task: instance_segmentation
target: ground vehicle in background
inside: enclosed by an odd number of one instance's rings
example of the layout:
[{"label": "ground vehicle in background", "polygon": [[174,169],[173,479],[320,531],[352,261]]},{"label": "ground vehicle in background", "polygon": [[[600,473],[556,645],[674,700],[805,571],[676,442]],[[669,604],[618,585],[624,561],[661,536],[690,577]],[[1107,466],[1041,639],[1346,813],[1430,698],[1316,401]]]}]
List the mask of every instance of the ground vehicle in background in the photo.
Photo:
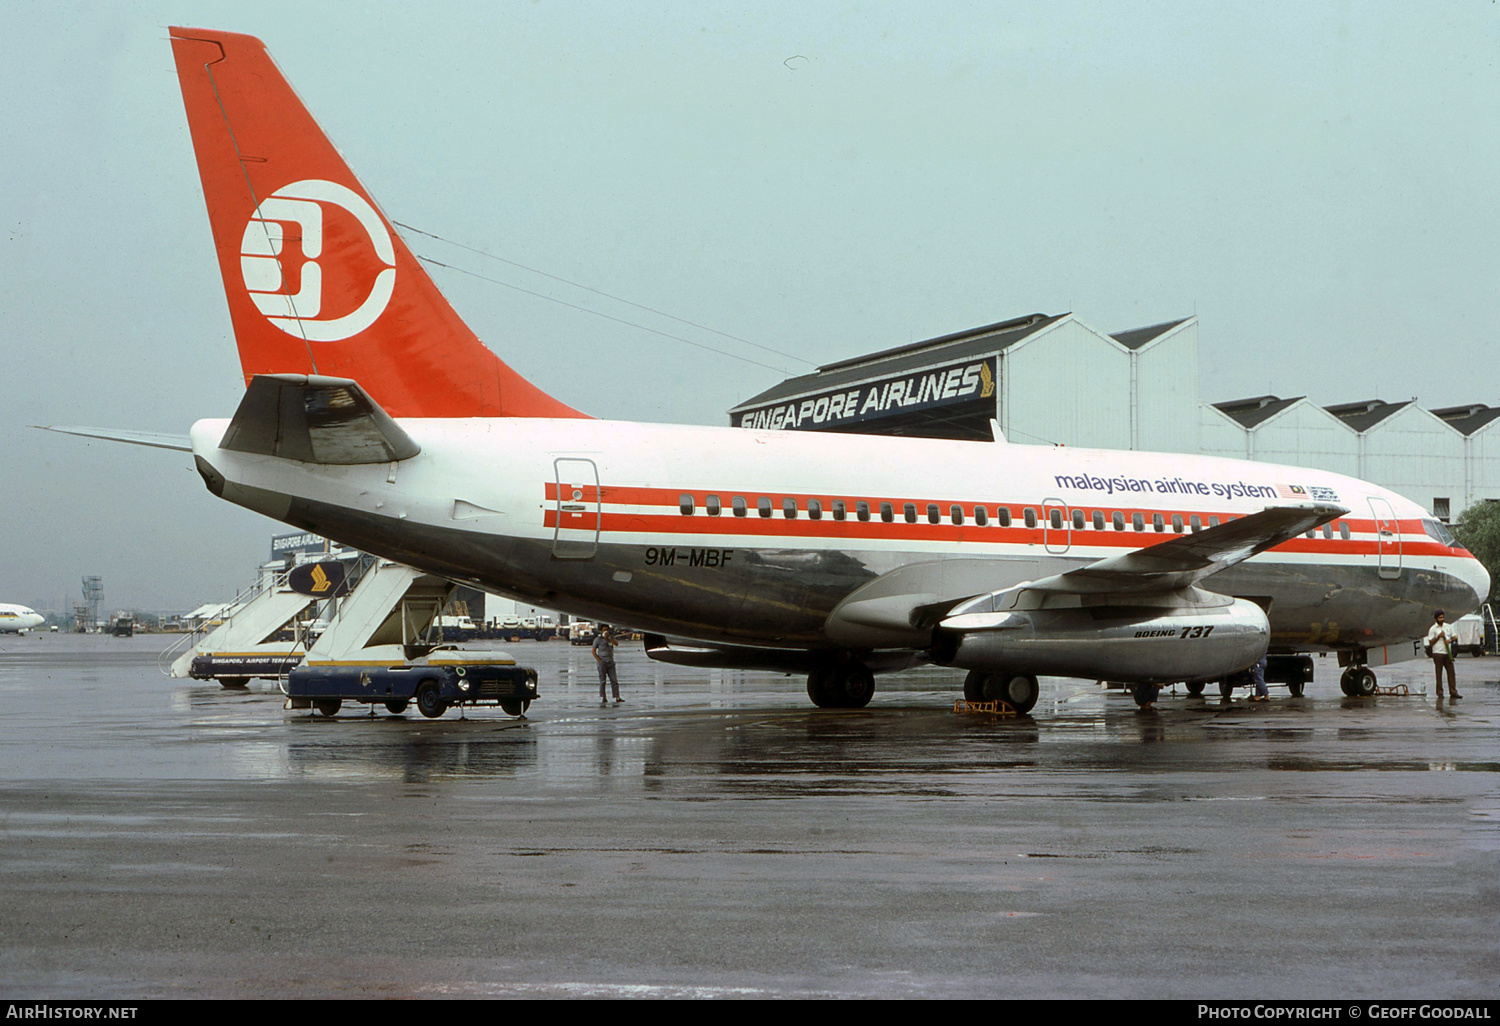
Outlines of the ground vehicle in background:
[{"label": "ground vehicle in background", "polygon": [[1479,656],[1485,654],[1486,642],[1486,626],[1484,617],[1479,611],[1461,617],[1452,624],[1456,637],[1455,654],[1464,654]]},{"label": "ground vehicle in background", "polygon": [[514,659],[504,652],[460,650],[446,647],[436,649],[423,656],[393,664],[373,663],[362,665],[310,661],[289,671],[285,689],[291,708],[313,708],[327,717],[337,714],[344,700],[383,705],[393,714],[403,713],[412,701],[424,717],[441,717],[450,706],[498,705],[511,716],[521,716],[537,696],[537,673],[533,668],[517,666]]}]

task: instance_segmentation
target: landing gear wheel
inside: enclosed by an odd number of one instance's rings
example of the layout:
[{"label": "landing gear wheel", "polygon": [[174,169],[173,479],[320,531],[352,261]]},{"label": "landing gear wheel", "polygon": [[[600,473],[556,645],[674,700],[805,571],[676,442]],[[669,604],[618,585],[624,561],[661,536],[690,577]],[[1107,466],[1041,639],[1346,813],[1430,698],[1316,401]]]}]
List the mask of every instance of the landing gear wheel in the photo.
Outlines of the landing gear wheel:
[{"label": "landing gear wheel", "polygon": [[408,706],[408,701],[405,699],[388,700],[384,704],[388,711],[393,714],[400,714],[404,712]]},{"label": "landing gear wheel", "polygon": [[1003,682],[1000,697],[1009,704],[1020,715],[1028,714],[1035,705],[1039,697],[1039,685],[1035,676],[1030,674],[1003,674],[998,677]]},{"label": "landing gear wheel", "polygon": [[1347,669],[1341,677],[1341,687],[1348,696],[1355,697],[1368,697],[1375,694],[1377,686],[1377,680],[1374,672],[1365,666],[1358,666]]},{"label": "landing gear wheel", "polygon": [[1202,696],[1206,688],[1206,682],[1200,681],[1187,682],[1185,686],[1188,693],[1194,696]]},{"label": "landing gear wheel", "polygon": [[527,700],[501,700],[499,704],[503,711],[507,714],[514,717],[521,717],[529,707],[531,701]]},{"label": "landing gear wheel", "polygon": [[1226,677],[1218,682],[1220,694],[1223,699],[1231,699],[1233,695],[1235,685],[1232,679]]},{"label": "landing gear wheel", "polygon": [[338,713],[341,707],[342,703],[341,699],[333,698],[335,699],[317,699],[313,700],[313,706],[319,714],[325,717],[333,717]]},{"label": "landing gear wheel", "polygon": [[248,687],[250,679],[249,677],[219,677],[218,680],[222,687],[228,689],[243,689]]},{"label": "landing gear wheel", "polygon": [[873,696],[875,688],[874,675],[864,664],[856,661],[842,668],[842,673],[836,677],[835,690],[839,692],[840,706],[844,708],[864,708]]},{"label": "landing gear wheel", "polygon": [[971,702],[985,701],[985,681],[989,675],[984,671],[975,669],[969,671],[964,682],[964,699]]},{"label": "landing gear wheel", "polygon": [[823,665],[815,667],[809,674],[807,684],[807,693],[813,704],[819,708],[837,708],[837,697],[830,686],[834,671],[834,667]]},{"label": "landing gear wheel", "polygon": [[1153,704],[1159,696],[1160,686],[1155,684],[1137,684],[1131,686],[1130,692],[1139,708],[1145,709]]},{"label": "landing gear wheel", "polygon": [[1039,696],[1039,686],[1035,675],[1005,671],[993,672],[973,670],[965,680],[965,698],[969,701],[1005,701],[1019,714],[1027,714],[1034,706]]},{"label": "landing gear wheel", "polygon": [[419,684],[415,694],[415,698],[418,710],[424,717],[437,718],[443,715],[447,707],[441,696],[440,688],[437,682],[432,680],[427,680]]},{"label": "landing gear wheel", "polygon": [[1287,686],[1289,693],[1292,697],[1302,697],[1305,689],[1305,682],[1302,671],[1299,667],[1291,671],[1287,681]]},{"label": "landing gear wheel", "polygon": [[807,689],[810,698],[818,708],[863,708],[873,696],[875,686],[873,673],[861,662],[852,659],[849,663],[832,663],[816,667],[809,673]]}]

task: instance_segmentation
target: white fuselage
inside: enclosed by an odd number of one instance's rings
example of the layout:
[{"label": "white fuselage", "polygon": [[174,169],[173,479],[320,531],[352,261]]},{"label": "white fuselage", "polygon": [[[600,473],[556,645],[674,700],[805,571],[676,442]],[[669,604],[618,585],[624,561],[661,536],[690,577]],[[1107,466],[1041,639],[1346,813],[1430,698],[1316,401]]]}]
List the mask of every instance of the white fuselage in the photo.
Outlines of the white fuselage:
[{"label": "white fuselage", "polygon": [[40,626],[46,621],[44,616],[23,605],[0,603],[0,633],[22,633]]},{"label": "white fuselage", "polygon": [[1275,505],[1329,502],[1350,510],[1313,536],[1294,539],[1205,581],[1213,589],[1271,600],[1272,645],[1290,649],[1373,647],[1420,636],[1435,604],[1455,616],[1475,606],[1488,587],[1488,575],[1421,507],[1387,489],[1330,472],[1204,456],[919,439],[571,420],[509,419],[400,419],[421,454],[395,464],[328,466],[222,450],[226,420],[199,421],[192,430],[194,453],[224,478],[223,497],[275,517],[421,568],[564,611],[689,637],[805,647],[922,645],[921,632],[873,639],[831,637],[824,629],[833,606],[859,586],[906,563],[975,559],[993,567],[993,589],[1057,573]]}]

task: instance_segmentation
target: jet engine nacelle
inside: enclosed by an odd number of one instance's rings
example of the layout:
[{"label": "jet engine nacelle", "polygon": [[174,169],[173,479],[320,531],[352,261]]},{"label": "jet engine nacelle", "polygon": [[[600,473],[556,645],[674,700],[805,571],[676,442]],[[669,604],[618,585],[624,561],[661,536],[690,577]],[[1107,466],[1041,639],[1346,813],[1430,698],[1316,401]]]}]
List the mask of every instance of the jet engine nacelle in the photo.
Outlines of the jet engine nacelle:
[{"label": "jet engine nacelle", "polygon": [[933,658],[938,663],[959,668],[1114,680],[1132,683],[1161,683],[1218,679],[1252,666],[1267,650],[1270,630],[1266,613],[1252,601],[1216,596],[1220,603],[1157,608],[1116,605],[988,611],[978,607],[996,604],[986,595],[957,608],[934,630]]}]

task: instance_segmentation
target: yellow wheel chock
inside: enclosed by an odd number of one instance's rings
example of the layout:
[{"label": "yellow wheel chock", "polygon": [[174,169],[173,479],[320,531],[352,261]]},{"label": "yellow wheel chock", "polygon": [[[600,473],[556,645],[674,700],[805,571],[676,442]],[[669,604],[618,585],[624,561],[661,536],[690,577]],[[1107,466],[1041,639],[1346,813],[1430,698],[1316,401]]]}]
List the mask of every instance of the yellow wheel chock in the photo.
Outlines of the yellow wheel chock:
[{"label": "yellow wheel chock", "polygon": [[952,708],[954,713],[985,714],[1003,716],[1015,716],[1016,712],[1011,705],[1003,700],[983,701],[971,701],[964,699],[956,699]]}]

